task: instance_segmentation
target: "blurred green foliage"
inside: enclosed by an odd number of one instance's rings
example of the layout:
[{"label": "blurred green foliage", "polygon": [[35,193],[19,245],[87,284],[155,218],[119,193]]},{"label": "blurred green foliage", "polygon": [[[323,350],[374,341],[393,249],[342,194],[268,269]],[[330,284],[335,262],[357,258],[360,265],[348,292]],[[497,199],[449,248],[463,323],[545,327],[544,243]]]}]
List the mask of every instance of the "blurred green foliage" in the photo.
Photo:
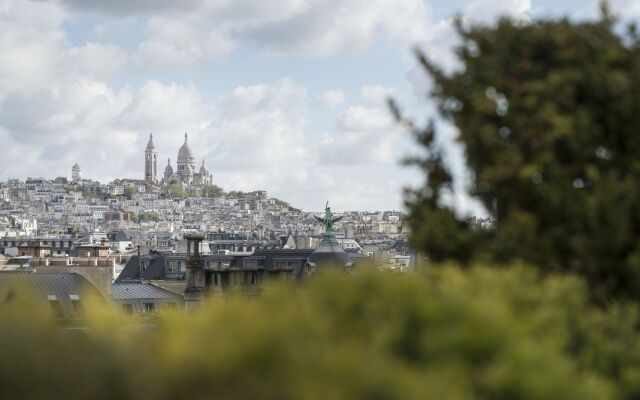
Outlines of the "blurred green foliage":
[{"label": "blurred green foliage", "polygon": [[[470,194],[480,202],[496,222],[492,229],[479,229],[473,221],[456,215],[445,200],[453,191],[452,175],[447,162],[448,155],[433,124],[421,129],[404,120],[427,155],[410,160],[425,172],[427,180],[423,188],[408,193],[413,245],[438,262],[453,260],[466,264],[479,260],[500,264],[522,261],[537,266],[544,271],[569,271],[583,276],[589,284],[594,299],[605,302],[613,298],[640,298],[640,114],[637,108],[640,100],[640,41],[633,26],[623,35],[604,5],[601,20],[576,23],[567,19],[523,22],[503,19],[493,26],[458,26],[460,42],[457,52],[462,68],[447,74],[425,55],[419,54],[420,61],[433,83],[432,95],[442,116],[457,128],[472,179]],[[401,120],[398,108],[391,106]]]},{"label": "blurred green foliage", "polygon": [[466,271],[447,266],[420,274],[402,275],[369,271],[350,276],[343,274],[324,274],[300,286],[269,286],[262,296],[214,298],[198,312],[160,314],[154,325],[141,325],[106,308],[87,306],[87,328],[82,330],[62,329],[44,314],[38,316],[15,300],[0,307],[0,398],[127,399],[217,398],[234,399],[598,399],[637,398],[640,394],[640,351],[634,326],[639,320],[634,307],[592,308],[587,299],[585,287],[577,277],[540,278],[534,270],[518,267],[506,270],[479,267]]}]

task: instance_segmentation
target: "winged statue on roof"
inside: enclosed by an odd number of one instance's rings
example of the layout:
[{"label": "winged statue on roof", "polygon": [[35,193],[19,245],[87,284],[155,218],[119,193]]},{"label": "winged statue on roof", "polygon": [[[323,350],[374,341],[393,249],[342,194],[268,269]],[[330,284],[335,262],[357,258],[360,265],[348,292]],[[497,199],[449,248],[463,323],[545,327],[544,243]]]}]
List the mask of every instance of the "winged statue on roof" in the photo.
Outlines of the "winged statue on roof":
[{"label": "winged statue on roof", "polygon": [[344,216],[336,216],[331,210],[327,202],[325,209],[324,217],[313,216],[323,225],[326,235],[332,232],[333,225],[337,222],[341,220]]}]

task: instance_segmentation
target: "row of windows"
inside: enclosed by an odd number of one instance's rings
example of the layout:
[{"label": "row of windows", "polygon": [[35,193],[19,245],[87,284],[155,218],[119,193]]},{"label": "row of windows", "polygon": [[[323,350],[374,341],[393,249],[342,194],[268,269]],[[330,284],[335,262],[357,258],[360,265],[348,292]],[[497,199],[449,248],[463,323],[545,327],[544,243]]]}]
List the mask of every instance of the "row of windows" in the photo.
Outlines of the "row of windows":
[{"label": "row of windows", "polygon": [[23,245],[32,245],[38,243],[41,245],[50,245],[53,247],[57,247],[61,248],[63,247],[68,248],[71,246],[71,242],[51,241],[41,241],[37,242],[21,241],[0,241],[0,247],[17,247]]},{"label": "row of windows", "polygon": [[228,273],[214,272],[212,275],[212,282],[213,286],[217,287],[221,287],[229,285],[229,284],[238,286],[242,284],[250,286],[257,285],[262,279],[261,273],[257,271],[249,271],[245,272],[232,272]]},{"label": "row of windows", "polygon": [[286,280],[293,280],[294,276],[291,272],[285,271],[270,271],[266,272],[260,271],[236,271],[234,272],[215,272],[211,273],[210,278],[211,285],[214,287],[225,287],[230,285],[237,286],[243,285],[248,286],[255,286],[260,284],[265,278],[271,281]]},{"label": "row of windows", "polygon": [[178,261],[167,261],[166,263],[167,269],[165,269],[169,272],[185,272],[185,266],[184,262]]},{"label": "row of windows", "polygon": [[230,266],[230,261],[206,261],[205,263],[206,267],[211,268],[229,268]]},{"label": "row of windows", "polygon": [[300,266],[301,262],[299,261],[275,261],[274,263],[274,267],[277,268],[294,268]]},{"label": "row of windows", "polygon": [[[151,312],[155,312],[156,310],[156,305],[155,303],[147,302],[148,303],[144,303],[144,312],[150,313]],[[126,303],[122,304],[122,310],[127,314],[132,314],[134,310],[133,305],[132,303]],[[177,303],[173,302],[168,302],[170,303],[166,303],[166,308],[170,310],[175,310],[177,307]]]},{"label": "row of windows", "polygon": [[[299,261],[274,261],[274,267],[279,268],[294,268],[300,266],[301,262]],[[206,261],[206,267],[217,268],[227,268],[231,265],[229,261]],[[242,267],[249,268],[254,268],[260,266],[257,261],[245,261]]]}]

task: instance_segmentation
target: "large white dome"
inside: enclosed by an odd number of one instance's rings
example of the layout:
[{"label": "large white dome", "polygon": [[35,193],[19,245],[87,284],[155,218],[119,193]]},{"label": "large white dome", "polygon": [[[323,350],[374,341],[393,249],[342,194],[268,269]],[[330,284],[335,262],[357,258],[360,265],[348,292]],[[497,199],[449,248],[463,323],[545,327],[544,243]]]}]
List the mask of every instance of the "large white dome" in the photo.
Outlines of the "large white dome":
[{"label": "large white dome", "polygon": [[193,160],[195,160],[194,154],[188,142],[188,137],[186,133],[185,134],[185,140],[184,144],[180,147],[178,154],[177,161],[179,163],[187,163]]}]

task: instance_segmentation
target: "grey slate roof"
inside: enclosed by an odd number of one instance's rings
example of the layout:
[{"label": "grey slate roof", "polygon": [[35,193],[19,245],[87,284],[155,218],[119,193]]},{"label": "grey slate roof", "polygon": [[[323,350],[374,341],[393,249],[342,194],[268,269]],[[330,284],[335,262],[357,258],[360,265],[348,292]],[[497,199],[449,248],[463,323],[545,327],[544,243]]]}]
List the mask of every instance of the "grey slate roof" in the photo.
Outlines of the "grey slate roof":
[{"label": "grey slate roof", "polygon": [[[305,264],[308,260],[315,266],[319,265],[334,264],[342,266],[352,266],[354,259],[369,259],[363,255],[354,255],[353,260],[351,256],[341,249],[335,241],[318,249],[260,249],[249,255],[203,255],[203,261],[226,261],[230,263],[229,268],[233,270],[252,270],[256,268],[270,270],[276,268],[276,262],[285,260],[299,262],[292,274],[297,277],[301,276]],[[131,257],[116,280],[116,284],[134,281],[164,280],[166,276],[165,267],[165,261],[186,261],[186,254],[165,254],[159,253],[153,255],[135,256]],[[139,264],[140,258],[150,261],[147,269],[140,274],[140,268]],[[256,261],[257,265],[248,269],[243,267],[244,261]]]},{"label": "grey slate roof", "polygon": [[335,237],[331,235],[327,236],[325,234],[325,237],[321,243],[319,248],[312,253],[309,258],[309,263],[314,266],[352,267],[353,262],[351,256],[340,247]]},{"label": "grey slate roof", "polygon": [[40,304],[49,307],[50,296],[54,296],[59,303],[64,318],[72,317],[76,312],[71,301],[71,295],[77,296],[81,302],[89,296],[104,300],[104,299],[97,289],[85,278],[77,273],[39,273],[17,272],[0,272],[0,302],[10,302],[14,295],[22,295],[35,302],[35,304]]},{"label": "grey slate roof", "polygon": [[131,241],[131,239],[122,231],[114,231],[108,234],[109,241],[110,240],[113,242],[124,242]]},{"label": "grey slate roof", "polygon": [[116,281],[118,283],[128,280],[157,280],[165,278],[165,256],[161,254],[150,257],[146,257],[143,259],[149,259],[149,265],[145,271],[143,271],[143,276],[140,276],[140,264],[139,266],[140,256],[135,256],[131,257],[121,272]]},{"label": "grey slate roof", "polygon": [[178,294],[169,291],[148,283],[117,283],[112,285],[112,298],[117,301],[132,300],[149,300],[180,299],[183,297]]}]

